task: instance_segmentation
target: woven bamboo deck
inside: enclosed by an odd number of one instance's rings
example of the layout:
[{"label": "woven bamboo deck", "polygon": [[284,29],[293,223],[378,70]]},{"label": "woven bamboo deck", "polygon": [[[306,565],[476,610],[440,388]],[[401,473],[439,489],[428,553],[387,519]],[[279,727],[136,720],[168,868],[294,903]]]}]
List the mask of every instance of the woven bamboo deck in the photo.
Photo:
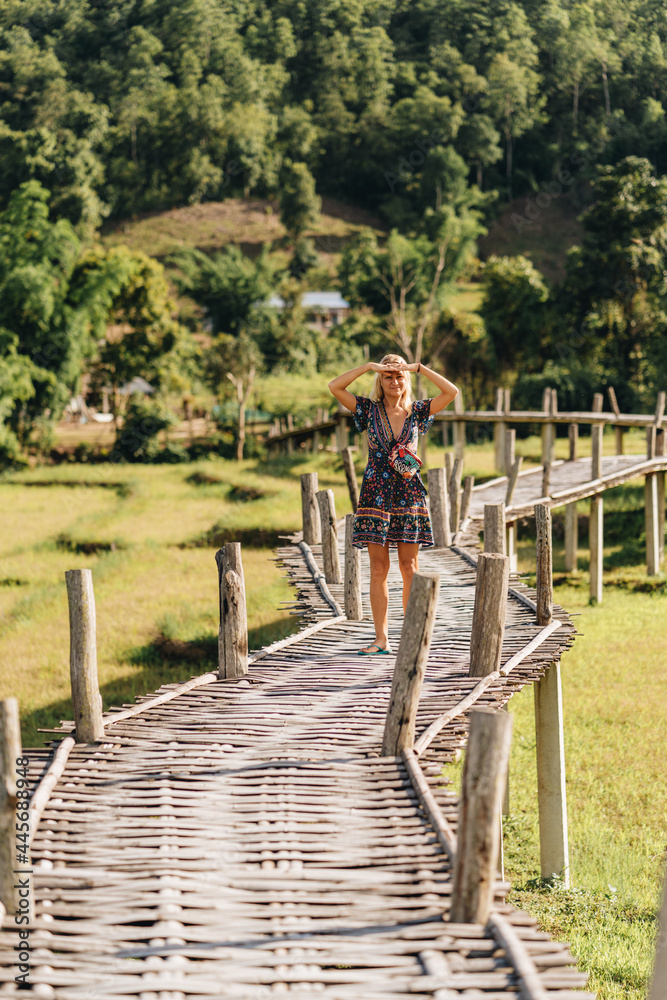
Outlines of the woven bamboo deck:
[{"label": "woven bamboo deck", "polygon": [[[423,551],[419,569],[441,574],[439,605],[417,724],[417,736],[442,712],[450,712],[450,722],[418,761],[414,754],[388,758],[379,755],[395,657],[359,657],[355,651],[373,637],[370,621],[350,622],[333,615],[294,540],[278,553],[295,585],[307,628],[295,641],[257,656],[244,679],[219,681],[209,674],[188,690],[169,684],[156,694],[175,696],[153,706],[148,695],[132,718],[109,713],[104,744],[74,747],[33,834],[35,920],[32,936],[32,995],[60,1000],[183,1000],[208,996],[263,1000],[280,994],[337,1000],[417,998],[499,1000],[518,993],[534,1000],[592,1000],[592,994],[571,992],[586,984],[566,946],[550,940],[531,918],[506,904],[507,884],[495,883],[495,915],[486,927],[447,923],[452,883],[452,839],[457,827],[457,801],[438,774],[465,741],[470,704],[501,707],[516,689],[538,678],[572,641],[574,629],[562,608],[554,609],[560,626],[547,635],[535,623],[530,590],[512,580],[502,661],[512,672],[485,685],[467,676],[475,575],[470,556],[452,549]],[[14,996],[16,926],[5,916],[0,937],[0,996]],[[393,564],[390,577],[390,640],[397,649],[402,617],[400,579]],[[31,780],[37,782],[52,759],[52,749],[29,751]]]}]

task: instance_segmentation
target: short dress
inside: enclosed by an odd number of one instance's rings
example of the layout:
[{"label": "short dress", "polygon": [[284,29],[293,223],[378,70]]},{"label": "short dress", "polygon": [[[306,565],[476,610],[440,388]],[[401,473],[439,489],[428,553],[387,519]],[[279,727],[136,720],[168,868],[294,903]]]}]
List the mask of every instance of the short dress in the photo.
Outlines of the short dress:
[{"label": "short dress", "polygon": [[[398,542],[417,543],[425,547],[434,545],[428,510],[425,503],[426,489],[418,472],[409,480],[404,479],[390,466],[388,454],[396,443],[383,402],[374,402],[365,397],[355,395],[356,405],[354,420],[359,433],[366,430],[368,435],[368,463],[364,473],[353,529],[353,544],[360,549],[370,542],[395,548]],[[413,402],[411,414],[405,420],[398,442],[416,453],[419,434],[427,433],[434,419],[430,414],[430,399]]]}]

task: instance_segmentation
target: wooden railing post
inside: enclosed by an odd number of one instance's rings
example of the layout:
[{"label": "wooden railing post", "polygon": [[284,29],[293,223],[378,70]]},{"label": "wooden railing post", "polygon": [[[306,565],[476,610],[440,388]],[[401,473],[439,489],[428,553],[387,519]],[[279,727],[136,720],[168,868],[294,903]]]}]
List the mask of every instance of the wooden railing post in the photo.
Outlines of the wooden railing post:
[{"label": "wooden railing post", "polygon": [[416,716],[430,645],[435,619],[440,579],[439,575],[425,575],[416,573],[413,577],[394,670],[389,706],[387,712],[382,749],[382,756],[396,756],[404,749],[413,749]]},{"label": "wooden railing post", "polygon": [[[21,865],[17,864],[17,807],[18,803],[17,786],[17,761],[21,756],[21,744],[18,703],[14,697],[0,701],[0,901],[9,915],[18,914],[21,900],[18,891],[16,868],[30,868],[29,864]],[[28,853],[21,848],[21,853]],[[28,804],[24,798],[23,803]]]},{"label": "wooden railing post", "polygon": [[508,482],[505,500],[505,505],[510,507],[522,465],[523,458],[520,456],[515,458],[511,469],[508,474]]},{"label": "wooden railing post", "polygon": [[556,875],[562,879],[565,886],[569,886],[569,859],[563,715],[560,664],[555,660],[543,676],[534,686],[534,692],[540,845],[541,875],[544,880]]},{"label": "wooden railing post", "polygon": [[576,572],[577,568],[578,532],[578,524],[577,503],[575,501],[566,505],[565,510],[565,553],[564,555],[566,572]]},{"label": "wooden railing post", "polygon": [[458,529],[460,518],[460,506],[461,502],[460,489],[460,481],[463,465],[463,460],[459,458],[455,458],[453,466],[453,470],[448,484],[449,494],[450,524],[450,529],[453,536]]},{"label": "wooden railing post", "polygon": [[647,575],[652,576],[656,575],[660,572],[658,491],[657,474],[646,474],[645,479],[645,523],[646,547]]},{"label": "wooden railing post", "polygon": [[348,445],[348,435],[349,435],[347,419],[348,410],[340,404],[336,416],[336,445],[337,451],[341,454]]},{"label": "wooden railing post", "polygon": [[595,494],[591,499],[589,523],[590,571],[590,603],[598,603],[602,602],[603,586],[603,497],[599,494]]},{"label": "wooden railing post", "polygon": [[541,490],[541,494],[544,498],[550,496],[551,492],[551,463],[546,463],[543,467]]},{"label": "wooden railing post", "polygon": [[65,576],[68,596],[70,631],[70,675],[76,738],[80,743],[91,743],[100,740],[104,734],[102,715],[102,701],[99,689],[97,669],[95,603],[91,569],[67,570]]},{"label": "wooden railing post", "polygon": [[434,543],[437,548],[447,547],[451,545],[450,517],[447,486],[445,480],[446,468],[428,469],[427,479],[430,513]]},{"label": "wooden railing post", "polygon": [[511,742],[512,718],[508,713],[476,710],[470,713],[470,726],[459,807],[458,842],[452,891],[452,901],[449,918],[451,922],[485,924],[488,919],[493,901],[494,883],[498,862],[500,835],[499,813],[501,808]]},{"label": "wooden railing post", "polygon": [[341,453],[344,467],[349,494],[353,512],[356,512],[358,505],[359,492],[352,450],[349,446],[343,449]]},{"label": "wooden railing post", "polygon": [[464,522],[468,516],[472,495],[473,486],[474,488],[475,476],[465,476],[464,482],[460,513],[460,523]]},{"label": "wooden railing post", "polygon": [[484,525],[483,534],[484,552],[506,554],[505,506],[503,502],[484,503]]},{"label": "wooden railing post", "polygon": [[654,424],[646,428],[646,456],[647,460],[653,460],[656,456],[656,428]]},{"label": "wooden railing post", "polygon": [[[615,447],[616,455],[623,455],[624,449],[623,433],[624,429],[623,426],[615,425],[614,429],[615,435]],[[620,415],[620,409],[617,400],[614,388],[610,386],[607,391],[612,410],[617,419]]]},{"label": "wooden railing post", "polygon": [[[505,436],[506,426],[505,422],[498,421],[494,423],[494,442],[495,468],[499,473],[503,473],[506,469]],[[497,414],[504,412],[504,389],[497,387],[495,410]]]},{"label": "wooden railing post", "polygon": [[510,573],[518,573],[517,533],[517,521],[507,521],[505,531],[505,553],[510,561]]},{"label": "wooden railing post", "polygon": [[344,607],[347,620],[361,621],[363,617],[361,579],[361,550],[352,544],[354,514],[347,514],[345,518],[345,569],[344,592]]},{"label": "wooden railing post", "polygon": [[[666,472],[660,472],[656,474],[658,499],[658,551],[659,565],[662,564],[665,554],[665,516],[666,512],[665,503],[665,488]],[[657,430],[656,439],[656,456],[661,458],[665,456],[665,429],[661,428]]]},{"label": "wooden railing post", "polygon": [[[453,425],[454,453],[456,459],[463,461],[464,457],[466,436],[465,431],[465,422],[461,421],[455,421]],[[456,414],[460,414],[464,411],[462,394],[460,390],[454,400],[454,410]]]},{"label": "wooden railing post", "polygon": [[[555,424],[551,422],[547,422],[542,425],[542,455],[541,464],[544,466],[552,463],[555,456]],[[555,414],[556,401],[555,397],[556,389],[545,388],[543,392],[542,409],[546,416]]]},{"label": "wooden railing post", "polygon": [[243,676],[248,671],[248,638],[245,588],[240,543],[226,543],[215,555],[218,570],[220,611],[220,622],[218,644],[218,675],[220,679]]},{"label": "wooden railing post", "polygon": [[569,452],[568,459],[570,461],[576,461],[577,457],[578,433],[578,425],[574,423],[568,425]]},{"label": "wooden railing post", "polygon": [[339,584],[343,582],[341,574],[337,535],[336,517],[334,495],[333,490],[328,489],[320,491],[316,494],[319,506],[322,536],[322,553],[325,578],[327,584]]},{"label": "wooden railing post", "polygon": [[[593,424],[591,427],[592,449],[591,472],[591,479],[595,480],[601,478],[602,458],[602,449],[604,426],[603,424]],[[592,412],[597,413],[602,413],[603,397],[602,393],[595,393],[593,401]]]},{"label": "wooden railing post", "polygon": [[319,509],[316,497],[318,489],[318,473],[305,473],[300,476],[301,485],[303,540],[310,546],[321,543],[321,530]]},{"label": "wooden railing post", "polygon": [[534,508],[536,527],[536,584],[537,624],[546,625],[552,621],[553,615],[553,582],[552,559],[552,521],[550,508],[544,504],[536,504]]},{"label": "wooden railing post", "polygon": [[506,429],[505,436],[504,465],[503,470],[505,475],[510,476],[515,463],[516,433],[516,429]]},{"label": "wooden railing post", "polygon": [[475,595],[470,644],[470,677],[482,677],[499,669],[501,660],[507,606],[510,564],[509,558],[501,554],[485,552],[478,555]]}]

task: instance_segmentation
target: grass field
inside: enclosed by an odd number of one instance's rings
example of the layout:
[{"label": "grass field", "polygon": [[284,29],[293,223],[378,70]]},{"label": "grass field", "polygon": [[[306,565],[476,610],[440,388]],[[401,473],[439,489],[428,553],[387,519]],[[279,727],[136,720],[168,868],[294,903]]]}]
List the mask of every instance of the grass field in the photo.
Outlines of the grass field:
[{"label": "grass field", "polygon": [[[0,494],[5,528],[0,544],[0,697],[16,695],[20,700],[24,746],[39,745],[46,737],[36,731],[69,717],[68,625],[64,570],[87,566],[93,569],[97,609],[99,670],[104,707],[129,701],[166,681],[184,680],[215,665],[218,604],[214,552],[221,540],[243,538],[251,645],[256,648],[290,632],[297,621],[278,608],[293,595],[272,557],[277,536],[300,526],[300,472],[318,470],[321,486],[334,488],[339,515],[350,511],[340,460],[330,453],[268,463],[211,461],[174,466],[73,465],[37,468],[0,478]],[[555,518],[556,601],[582,617],[575,618],[580,634],[562,664],[573,889],[541,885],[539,877],[532,693],[526,689],[510,703],[515,720],[511,767],[511,815],[505,824],[505,856],[514,903],[536,914],[549,932],[570,941],[600,1000],[644,1000],[652,958],[660,874],[664,863],[667,737],[663,698],[667,676],[667,582],[663,573],[647,591],[643,559],[642,482],[609,492],[605,498],[605,593],[602,605],[590,608],[583,536],[579,572],[566,578]],[[492,448],[482,442],[467,448],[466,471],[481,477],[494,474]],[[534,539],[525,525],[519,539],[520,569],[529,574],[534,570]],[[516,444],[528,463],[540,463],[540,439],[527,438]],[[627,452],[644,450],[642,435],[626,438]],[[442,448],[429,447],[429,465],[443,464]],[[558,438],[557,452],[565,455],[567,440]],[[581,438],[581,454],[590,449],[590,439]],[[612,435],[605,437],[605,451],[613,450]]]}]

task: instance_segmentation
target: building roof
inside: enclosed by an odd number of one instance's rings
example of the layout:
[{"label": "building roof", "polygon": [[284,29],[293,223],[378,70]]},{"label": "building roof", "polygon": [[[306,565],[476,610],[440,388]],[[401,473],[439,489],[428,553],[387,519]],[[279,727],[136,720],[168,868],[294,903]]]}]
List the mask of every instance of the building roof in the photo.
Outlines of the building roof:
[{"label": "building roof", "polygon": [[[350,304],[343,298],[339,292],[323,291],[314,291],[310,292],[306,292],[302,295],[301,304],[303,308],[312,310],[317,309],[325,310],[346,309],[350,309]],[[271,307],[282,309],[285,305],[284,299],[278,295],[272,295],[266,304]]]}]

